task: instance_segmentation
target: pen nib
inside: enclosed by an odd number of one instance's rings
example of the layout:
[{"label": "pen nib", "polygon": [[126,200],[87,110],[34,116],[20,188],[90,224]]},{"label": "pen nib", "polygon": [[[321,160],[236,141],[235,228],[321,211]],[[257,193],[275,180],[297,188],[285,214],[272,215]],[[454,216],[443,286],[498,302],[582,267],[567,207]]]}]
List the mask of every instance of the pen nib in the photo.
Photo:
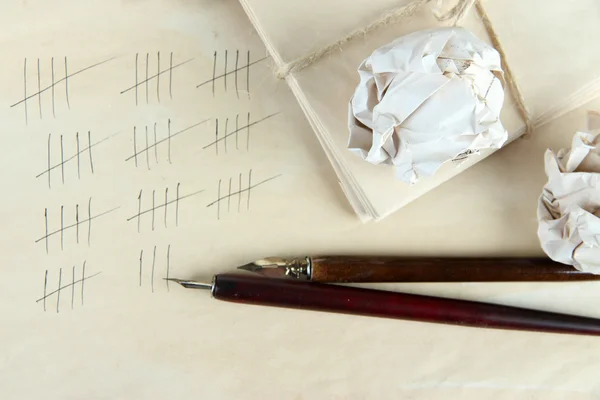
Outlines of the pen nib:
[{"label": "pen nib", "polygon": [[261,265],[257,263],[249,263],[238,267],[238,269],[244,270],[268,277],[277,278],[285,277],[286,273],[285,268],[277,265]]},{"label": "pen nib", "polygon": [[308,275],[308,263],[307,259],[285,259],[274,257],[269,257],[252,262],[238,267],[240,269],[259,274],[268,277],[278,278],[289,277],[299,279],[307,279]]},{"label": "pen nib", "polygon": [[176,278],[162,278],[165,279],[165,280],[175,282],[186,288],[207,289],[211,290],[212,288],[212,284],[194,281],[178,279]]},{"label": "pen nib", "polygon": [[238,267],[238,269],[247,270],[245,271],[253,272],[257,273],[263,269],[265,269],[263,267],[254,263],[249,263]]}]

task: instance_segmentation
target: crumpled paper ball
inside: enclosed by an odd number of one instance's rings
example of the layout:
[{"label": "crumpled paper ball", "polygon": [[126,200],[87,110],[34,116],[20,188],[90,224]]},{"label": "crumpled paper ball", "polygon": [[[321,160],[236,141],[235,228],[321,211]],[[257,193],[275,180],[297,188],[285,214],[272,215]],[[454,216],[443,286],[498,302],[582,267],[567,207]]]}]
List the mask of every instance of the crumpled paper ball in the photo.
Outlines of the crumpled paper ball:
[{"label": "crumpled paper ball", "polygon": [[499,118],[504,101],[503,76],[499,52],[462,27],[444,27],[414,32],[402,37],[374,51],[358,68],[360,81],[349,103],[349,135],[348,149],[370,163],[394,165],[399,180],[412,184],[417,182],[421,177],[433,175],[446,161],[462,159],[485,148],[500,148],[508,140],[508,135]]},{"label": "crumpled paper ball", "polygon": [[577,132],[573,138],[571,149],[560,149],[556,154],[548,149],[545,154],[545,168],[548,180],[538,201],[538,235],[542,248],[549,257],[555,261],[573,266],[577,269],[589,273],[600,274],[600,133]]}]

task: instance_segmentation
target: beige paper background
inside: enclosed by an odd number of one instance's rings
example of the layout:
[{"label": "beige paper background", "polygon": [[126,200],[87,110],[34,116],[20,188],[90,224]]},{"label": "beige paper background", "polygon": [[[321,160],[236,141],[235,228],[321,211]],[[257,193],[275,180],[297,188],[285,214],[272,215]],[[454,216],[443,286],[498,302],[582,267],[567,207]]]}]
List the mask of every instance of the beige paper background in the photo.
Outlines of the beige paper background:
[{"label": "beige paper background", "polygon": [[[495,399],[595,399],[600,393],[597,381],[600,353],[595,338],[486,330],[228,304],[211,299],[206,293],[165,286],[165,249],[171,244],[170,276],[207,278],[242,263],[268,255],[339,254],[430,254],[541,255],[536,235],[535,202],[545,180],[542,155],[547,146],[567,147],[574,131],[585,127],[585,108],[570,113],[527,140],[519,140],[377,224],[362,225],[348,207],[324,155],[295,100],[285,85],[272,79],[269,61],[251,70],[251,101],[217,81],[214,99],[210,87],[194,87],[212,76],[213,52],[228,49],[250,50],[257,59],[266,53],[238,4],[233,1],[110,1],[81,3],[68,0],[48,2],[32,1],[0,5],[2,55],[0,131],[3,140],[2,173],[0,310],[0,396],[9,399],[185,399],[193,397],[215,399],[446,399],[450,398]],[[571,284],[386,284],[380,288],[488,301],[600,317],[596,283]],[[172,164],[167,163],[165,146],[157,147],[159,159],[140,157],[139,166],[124,161],[133,151],[132,128],[171,118],[174,131],[206,118],[230,117],[249,112],[257,118],[276,112],[282,113],[252,128],[251,151],[227,149],[202,150],[214,137],[214,122],[172,138]],[[162,85],[160,105],[151,86],[147,106],[143,87],[137,108],[132,93],[118,94],[134,83],[134,56],[159,51],[181,61],[194,56],[194,61],[173,70],[173,101]],[[55,56],[56,76],[61,77],[60,58],[68,55],[70,72],[115,55],[115,60],[69,79],[70,111],[66,106],[63,84],[55,86],[55,119],[49,92],[42,94],[42,119],[39,115],[37,96],[28,101],[28,126],[21,107],[9,107],[23,96],[23,59],[27,56],[29,94],[37,89],[37,61],[40,57],[42,86],[50,84],[50,59]],[[52,133],[52,160],[59,161],[61,133],[65,156],[75,152],[74,133],[90,129],[94,141],[121,132],[93,149],[94,173],[90,171],[86,154],[82,154],[78,180],[75,159],[66,163],[64,186],[59,169],[53,171],[50,190],[44,178],[34,178],[47,167],[48,133]],[[216,198],[219,178],[225,183],[252,168],[256,181],[281,173],[280,177],[252,190],[250,210],[238,210],[236,201],[221,203],[221,220],[207,204]],[[157,203],[168,186],[170,196],[179,181],[182,195],[205,188],[205,192],[180,201],[178,228],[174,226],[171,206],[165,228],[162,212],[156,212],[153,232],[150,213],[143,216],[138,234],[136,222],[125,221],[137,212],[139,189],[143,190],[144,207],[151,206],[149,194],[155,189]],[[60,206],[64,206],[64,223],[73,222],[76,203],[85,217],[90,196],[94,214],[119,206],[118,210],[93,220],[90,247],[83,223],[79,245],[73,228],[65,230],[61,252],[59,234],[50,237],[48,255],[43,241],[35,243],[44,233],[44,211],[47,207],[50,229],[60,227]],[[68,285],[74,264],[79,277],[84,259],[87,274],[102,273],[85,282],[85,303],[81,305],[77,285],[72,309],[70,287],[61,291],[60,308],[56,313],[56,294],[48,298],[46,313],[36,300],[43,295],[44,275],[48,269],[48,291],[56,289],[59,270]],[[144,250],[143,285],[139,287],[139,251]],[[154,293],[151,286],[151,255],[156,245]]]}]

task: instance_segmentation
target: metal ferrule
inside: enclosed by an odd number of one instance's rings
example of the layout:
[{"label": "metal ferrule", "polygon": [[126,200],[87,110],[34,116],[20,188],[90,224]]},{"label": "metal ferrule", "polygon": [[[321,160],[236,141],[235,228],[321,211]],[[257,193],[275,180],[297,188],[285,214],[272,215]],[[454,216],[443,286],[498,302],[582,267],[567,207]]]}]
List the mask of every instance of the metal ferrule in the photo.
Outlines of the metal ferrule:
[{"label": "metal ferrule", "polygon": [[276,257],[269,257],[253,262],[257,265],[264,268],[283,268],[285,271],[285,275],[298,279],[310,280],[311,270],[311,262],[310,257],[287,259]]}]

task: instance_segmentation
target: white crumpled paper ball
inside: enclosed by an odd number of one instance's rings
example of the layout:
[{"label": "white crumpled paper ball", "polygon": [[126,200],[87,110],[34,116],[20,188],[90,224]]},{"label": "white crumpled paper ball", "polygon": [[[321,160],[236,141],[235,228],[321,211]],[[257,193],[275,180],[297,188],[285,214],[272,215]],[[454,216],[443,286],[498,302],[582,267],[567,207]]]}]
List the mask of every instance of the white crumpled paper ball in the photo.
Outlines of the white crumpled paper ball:
[{"label": "white crumpled paper ball", "polygon": [[374,51],[359,67],[360,82],[349,103],[349,125],[350,133],[348,149],[372,164],[388,164],[396,167],[398,179],[413,184],[421,177],[433,175],[443,163],[488,148],[499,148],[508,140],[508,134],[501,123],[499,116],[504,100],[504,90],[499,77],[503,76],[499,53],[465,29],[458,27],[444,27],[415,32],[400,38]]},{"label": "white crumpled paper ball", "polygon": [[555,261],[573,266],[579,270],[600,275],[600,133],[576,132],[570,149],[561,149],[555,155],[551,150],[547,150],[545,156],[545,167],[548,180],[539,199],[538,208],[538,235],[543,249],[549,257]]}]

